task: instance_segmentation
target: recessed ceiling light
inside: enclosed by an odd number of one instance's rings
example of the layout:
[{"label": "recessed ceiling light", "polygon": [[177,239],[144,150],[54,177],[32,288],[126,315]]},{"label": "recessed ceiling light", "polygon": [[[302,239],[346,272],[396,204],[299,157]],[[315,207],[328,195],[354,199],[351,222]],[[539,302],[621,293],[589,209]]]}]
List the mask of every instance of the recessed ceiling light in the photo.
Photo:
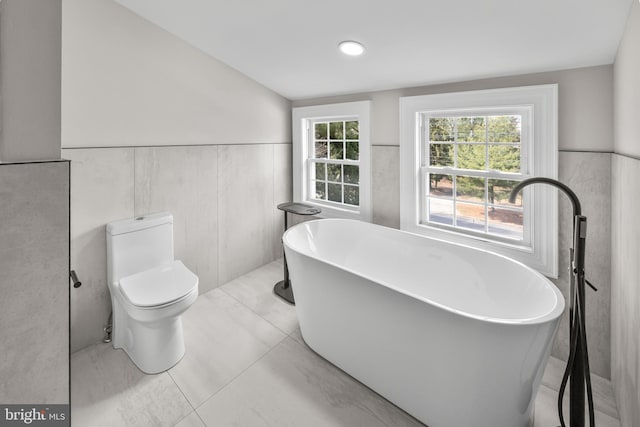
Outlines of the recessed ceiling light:
[{"label": "recessed ceiling light", "polygon": [[361,43],[354,41],[344,41],[339,44],[339,48],[344,54],[352,56],[358,56],[364,53],[365,49]]}]

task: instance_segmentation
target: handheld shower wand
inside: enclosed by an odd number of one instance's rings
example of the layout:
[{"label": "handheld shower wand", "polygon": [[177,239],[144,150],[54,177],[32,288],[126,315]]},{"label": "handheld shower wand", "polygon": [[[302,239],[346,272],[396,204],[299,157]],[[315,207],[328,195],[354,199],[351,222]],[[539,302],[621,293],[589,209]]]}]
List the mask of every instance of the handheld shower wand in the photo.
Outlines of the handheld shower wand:
[{"label": "handheld shower wand", "polygon": [[531,184],[542,183],[551,185],[564,191],[570,199],[573,206],[573,246],[570,250],[570,264],[571,272],[570,287],[571,301],[569,314],[570,328],[570,351],[569,358],[560,389],[558,399],[558,410],[561,427],[565,427],[562,405],[563,398],[567,382],[571,377],[570,392],[570,427],[585,427],[585,384],[588,401],[589,415],[589,423],[591,427],[595,426],[593,402],[586,338],[585,307],[585,282],[595,290],[598,290],[586,280],[584,271],[585,261],[586,229],[587,219],[581,213],[581,207],[578,197],[568,186],[554,179],[542,177],[535,177],[522,181],[513,188],[509,199],[510,203],[514,203],[517,195],[523,188]]}]

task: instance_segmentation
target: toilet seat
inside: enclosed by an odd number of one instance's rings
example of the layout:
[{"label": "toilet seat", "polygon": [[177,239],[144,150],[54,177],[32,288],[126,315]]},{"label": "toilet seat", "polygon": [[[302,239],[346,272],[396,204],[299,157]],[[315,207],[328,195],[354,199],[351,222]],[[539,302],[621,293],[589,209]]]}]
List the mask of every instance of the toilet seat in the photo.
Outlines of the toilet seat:
[{"label": "toilet seat", "polygon": [[142,308],[151,308],[163,306],[176,302],[184,298],[197,289],[198,283],[198,277],[184,266],[181,261],[176,260],[168,264],[124,277],[120,279],[120,287],[122,295],[128,302],[137,307]]}]

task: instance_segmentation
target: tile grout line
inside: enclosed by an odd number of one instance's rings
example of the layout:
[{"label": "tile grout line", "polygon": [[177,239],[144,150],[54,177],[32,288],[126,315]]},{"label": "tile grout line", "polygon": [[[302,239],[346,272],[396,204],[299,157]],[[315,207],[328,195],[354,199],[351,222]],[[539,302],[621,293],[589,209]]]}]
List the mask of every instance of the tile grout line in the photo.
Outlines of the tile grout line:
[{"label": "tile grout line", "polygon": [[[222,291],[229,296],[253,313],[271,325],[279,331],[283,333],[284,335],[289,336],[295,331],[290,332],[286,332],[276,325],[255,311],[255,310],[248,306],[239,299],[224,289],[222,288],[238,278],[237,278],[217,288]],[[277,261],[273,261],[271,262],[265,265],[265,266],[270,264]],[[263,267],[258,267],[261,268]]]},{"label": "tile grout line", "polygon": [[217,287],[220,287],[220,255],[222,252],[220,245],[221,238],[220,237],[221,222],[220,215],[220,175],[220,155],[221,157],[220,149],[216,147],[216,199],[217,197],[216,206],[216,273],[216,283]]},{"label": "tile grout line", "polygon": [[197,414],[206,427],[209,427],[200,416],[197,410],[208,402],[218,394],[224,390],[234,382],[247,371],[264,358],[268,355],[276,348],[282,344],[290,336],[285,335],[282,339],[275,344],[270,349],[248,366],[231,379],[218,390],[210,396],[196,408],[194,410]]},{"label": "tile grout line", "polygon": [[[293,338],[292,335],[295,331],[287,333],[279,328],[268,320],[263,317],[230,293],[222,288],[224,286],[232,282],[228,282],[228,283],[220,287],[221,290],[235,300],[248,309],[283,333],[285,337],[271,348],[270,350],[239,374],[231,380],[224,386],[210,397],[206,400],[208,401],[225,388],[252,366],[266,356],[288,338],[289,338],[298,346],[307,350],[309,349],[307,345]],[[372,416],[380,421],[384,425],[388,427],[395,427],[390,425],[381,418],[373,411],[367,410]],[[312,350],[313,353],[325,360],[324,358]],[[339,368],[332,364],[337,369],[341,372],[345,372]],[[367,388],[363,383],[357,382]],[[205,405],[203,404],[199,406]]]},{"label": "tile grout line", "polygon": [[192,409],[190,412],[178,420],[177,421],[177,422],[173,424],[174,427],[181,423],[182,421],[188,417],[193,413],[195,413],[198,418],[202,423],[202,424],[206,426],[206,423],[202,419],[196,409],[186,396],[180,387],[176,382],[171,375],[169,371],[167,371],[167,372],[174,383]]},{"label": "tile grout line", "polygon": [[[218,390],[215,392],[196,408],[189,400],[178,385],[169,371],[168,372],[169,376],[185,398],[202,423],[207,426],[206,422],[201,417],[197,409],[203,406],[207,402],[230,385],[245,372],[269,354],[285,340],[290,337],[291,334],[284,331],[263,317],[237,298],[222,288],[226,285],[237,279],[237,278],[207,292],[207,293],[212,291],[218,289],[251,312],[283,334],[283,338],[278,341],[266,352],[231,379]],[[188,414],[177,422],[178,423],[188,416],[191,414]]]},{"label": "tile grout line", "polygon": [[[208,426],[201,417],[197,410],[197,409],[201,407],[208,401],[230,385],[232,383],[245,372],[265,357],[285,340],[291,336],[283,332],[284,337],[278,341],[266,352],[252,363],[232,378],[219,389],[210,396],[202,403],[197,407],[194,406],[184,393],[171,374],[169,370],[167,372],[172,380],[192,409],[205,426]],[[178,423],[191,414],[190,413],[179,419]],[[258,317],[262,318],[261,316]]]},{"label": "tile grout line", "polygon": [[[166,371],[169,376],[173,382],[185,399],[189,405],[192,409],[192,412],[195,411],[195,408],[191,403],[185,394],[172,376],[171,371],[173,367]],[[179,420],[178,419],[178,423],[183,419],[187,417],[190,414],[187,414]]]},{"label": "tile grout line", "polygon": [[171,369],[170,368],[167,372],[167,373],[177,388],[183,396],[189,405],[192,409],[193,410],[181,418],[175,423],[174,422],[174,427],[184,420],[186,418],[192,413],[195,413],[202,423],[206,426],[206,425],[196,410],[196,409],[193,405],[189,400],[181,388],[177,383],[173,377],[171,373]]},{"label": "tile grout line", "polygon": [[254,314],[272,326],[280,332],[286,336],[290,335],[294,332],[289,333],[283,330],[279,327],[263,317],[260,314],[255,311],[250,307],[246,305],[240,300],[225,290],[220,288],[220,290],[226,295],[230,297]]},{"label": "tile grout line", "polygon": [[[294,343],[306,351],[310,351],[314,356],[318,357],[330,365],[331,368],[335,369],[355,382],[359,386],[371,392],[409,417],[417,421],[422,425],[424,425],[421,421],[416,418],[397,405],[386,398],[373,389],[368,386],[339,367],[335,365],[330,361],[307,345],[305,342],[301,342],[291,337],[290,337]],[[391,425],[386,422],[368,407],[362,408],[360,409],[366,409],[367,414],[368,413],[379,421],[385,426],[390,427],[396,427],[396,425]]]}]

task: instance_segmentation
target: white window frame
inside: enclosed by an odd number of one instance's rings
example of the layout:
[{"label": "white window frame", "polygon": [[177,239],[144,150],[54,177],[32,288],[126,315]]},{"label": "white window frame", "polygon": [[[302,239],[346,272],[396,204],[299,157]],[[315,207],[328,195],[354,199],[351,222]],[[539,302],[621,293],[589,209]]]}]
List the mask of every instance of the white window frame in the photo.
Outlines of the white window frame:
[{"label": "white window frame", "polygon": [[[371,222],[371,181],[370,158],[370,101],[360,101],[345,103],[292,108],[293,198],[294,202],[299,202],[319,207],[322,211],[319,217],[356,219]],[[355,206],[334,202],[318,200],[311,197],[310,178],[312,160],[314,153],[310,146],[313,140],[311,123],[321,121],[348,121],[359,120],[359,159],[357,163],[359,170],[359,206]]]},{"label": "white window frame", "polygon": [[522,242],[497,237],[487,234],[451,227],[440,227],[424,223],[422,188],[424,165],[423,137],[425,133],[422,120],[425,113],[446,115],[448,110],[454,115],[465,111],[472,115],[487,111],[512,111],[516,109],[530,111],[531,127],[523,126],[521,162],[523,162],[522,172],[508,179],[522,180],[536,175],[557,179],[558,150],[557,145],[557,84],[521,87],[405,97],[400,98],[400,197],[401,229],[411,232],[501,254],[522,262],[550,277],[558,278],[558,213],[556,188],[544,185],[535,185],[525,188],[523,193],[524,223],[524,238]]}]

